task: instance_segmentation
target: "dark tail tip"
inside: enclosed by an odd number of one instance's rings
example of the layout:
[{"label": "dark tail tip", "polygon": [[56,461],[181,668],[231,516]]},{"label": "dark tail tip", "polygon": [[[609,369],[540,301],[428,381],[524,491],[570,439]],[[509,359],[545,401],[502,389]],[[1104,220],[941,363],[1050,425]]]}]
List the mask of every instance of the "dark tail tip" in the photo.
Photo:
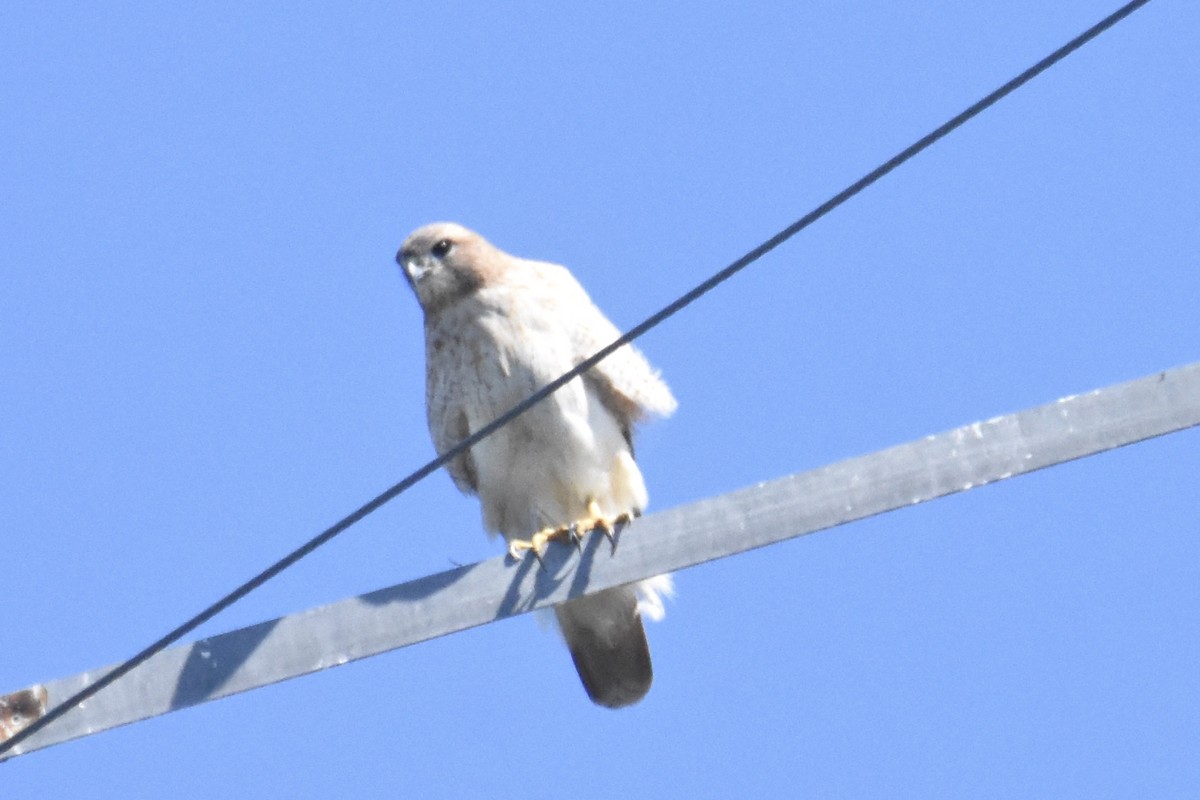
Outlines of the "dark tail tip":
[{"label": "dark tail tip", "polygon": [[570,601],[558,607],[556,613],[578,673],[590,699],[600,706],[619,708],[634,704],[646,695],[652,685],[653,673],[649,647],[642,620],[636,609],[636,596],[631,587],[617,587],[596,594]]}]

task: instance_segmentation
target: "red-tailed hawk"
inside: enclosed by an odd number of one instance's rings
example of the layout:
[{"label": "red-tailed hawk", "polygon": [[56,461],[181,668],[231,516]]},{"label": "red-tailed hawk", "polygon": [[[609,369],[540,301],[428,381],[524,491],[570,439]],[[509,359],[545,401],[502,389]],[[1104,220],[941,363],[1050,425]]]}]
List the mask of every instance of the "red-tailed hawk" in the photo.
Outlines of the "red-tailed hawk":
[{"label": "red-tailed hawk", "polygon": [[[513,257],[459,224],[439,223],[419,228],[405,242],[396,256],[424,311],[427,365],[427,414],[435,449],[441,454],[617,338],[620,334],[563,266]],[[480,497],[485,530],[504,536],[515,559],[531,548],[537,556],[548,541],[599,528],[606,531],[640,514],[647,504],[647,490],[633,454],[633,424],[646,417],[671,415],[677,404],[667,386],[639,352],[627,345],[446,465],[458,489]],[[555,615],[590,699],[613,709],[639,701],[650,688],[653,671],[641,616],[662,617],[662,595],[672,591],[668,575],[570,600],[555,608]]]}]

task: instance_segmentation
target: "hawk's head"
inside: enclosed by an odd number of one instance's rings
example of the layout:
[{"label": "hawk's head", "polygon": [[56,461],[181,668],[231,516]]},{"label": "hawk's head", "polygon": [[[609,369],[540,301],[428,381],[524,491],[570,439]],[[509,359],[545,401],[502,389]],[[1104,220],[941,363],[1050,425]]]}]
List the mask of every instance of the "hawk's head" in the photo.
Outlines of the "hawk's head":
[{"label": "hawk's head", "polygon": [[434,312],[475,291],[489,279],[488,266],[494,267],[503,261],[501,253],[480,235],[456,223],[434,223],[417,229],[404,242],[396,258],[426,313]]}]

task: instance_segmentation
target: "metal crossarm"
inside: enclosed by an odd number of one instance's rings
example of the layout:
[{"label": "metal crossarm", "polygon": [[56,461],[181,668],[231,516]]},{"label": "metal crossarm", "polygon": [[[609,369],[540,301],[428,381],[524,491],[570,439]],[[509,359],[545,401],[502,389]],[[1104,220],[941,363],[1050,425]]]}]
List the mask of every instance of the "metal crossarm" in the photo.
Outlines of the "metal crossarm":
[{"label": "metal crossarm", "polygon": [[[1200,362],[963,427],[808,472],[796,474],[642,518],[622,533],[615,557],[603,536],[590,535],[580,552],[557,544],[547,551],[544,570],[530,558],[515,565],[502,556],[163,651],[83,704],[15,745],[8,757],[551,605],[571,597],[713,560],[1180,430],[1200,424]],[[24,723],[106,674],[101,668],[0,697],[0,723],[19,716]]]}]

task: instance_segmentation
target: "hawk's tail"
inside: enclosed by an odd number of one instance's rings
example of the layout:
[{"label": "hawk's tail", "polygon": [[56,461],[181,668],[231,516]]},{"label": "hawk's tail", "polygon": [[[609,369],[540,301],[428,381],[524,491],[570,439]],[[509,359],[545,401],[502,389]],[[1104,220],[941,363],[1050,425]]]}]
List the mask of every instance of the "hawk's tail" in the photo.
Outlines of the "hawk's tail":
[{"label": "hawk's tail", "polygon": [[636,703],[649,691],[653,677],[649,648],[638,604],[638,598],[634,584],[612,588],[563,603],[555,608],[557,621],[572,655],[578,673],[591,700],[599,705],[618,708]]}]

